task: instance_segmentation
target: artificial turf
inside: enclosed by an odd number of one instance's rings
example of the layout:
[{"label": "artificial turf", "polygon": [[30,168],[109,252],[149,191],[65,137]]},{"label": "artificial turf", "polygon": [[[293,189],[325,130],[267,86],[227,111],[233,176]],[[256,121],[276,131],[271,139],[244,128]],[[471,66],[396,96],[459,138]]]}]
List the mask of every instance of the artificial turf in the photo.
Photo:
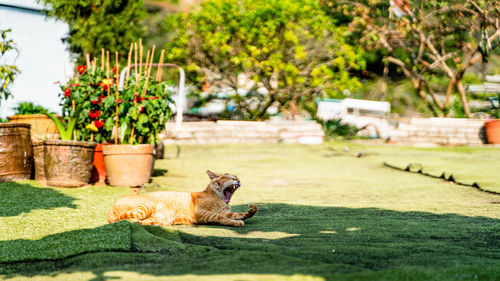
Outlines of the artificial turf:
[{"label": "artificial turf", "polygon": [[[331,143],[320,146],[265,145],[182,146],[180,157],[156,161],[153,181],[142,192],[157,190],[200,191],[209,182],[204,170],[237,174],[244,185],[233,197],[232,204],[237,211],[244,211],[248,203],[258,203],[259,212],[241,228],[214,226],[190,226],[146,227],[126,222],[117,225],[125,229],[110,229],[105,220],[106,212],[113,200],[128,192],[126,188],[98,187],[63,189],[41,187],[32,182],[0,184],[0,248],[11,250],[19,246],[12,243],[20,239],[31,240],[39,261],[31,261],[20,254],[15,262],[0,264],[0,276],[10,280],[105,280],[109,279],[140,280],[168,279],[173,280],[500,280],[500,196],[416,174],[406,173],[385,167],[382,162],[397,159],[397,155],[414,155],[417,162],[420,155],[441,162],[445,154],[454,160],[468,158],[463,163],[484,163],[483,170],[499,170],[498,157],[484,157],[488,155],[499,155],[500,148],[419,149],[398,147],[356,145],[351,143]],[[54,247],[74,251],[73,255],[63,254],[60,259],[54,261]],[[500,173],[488,172],[496,181],[500,181]],[[94,231],[92,235],[84,231]]]}]

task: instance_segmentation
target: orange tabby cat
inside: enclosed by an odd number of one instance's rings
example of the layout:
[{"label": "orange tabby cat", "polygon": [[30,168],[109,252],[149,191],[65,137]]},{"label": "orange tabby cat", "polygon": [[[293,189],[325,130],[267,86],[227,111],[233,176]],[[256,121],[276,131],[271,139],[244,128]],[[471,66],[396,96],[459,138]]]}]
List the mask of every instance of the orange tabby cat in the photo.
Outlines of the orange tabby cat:
[{"label": "orange tabby cat", "polygon": [[236,176],[228,174],[216,174],[210,171],[206,171],[211,181],[203,192],[183,192],[165,191],[153,192],[142,194],[125,196],[117,200],[117,201],[108,213],[108,222],[111,223],[121,220],[126,219],[137,222],[144,225],[164,225],[187,224],[217,224],[229,226],[244,226],[243,220],[250,218],[257,212],[257,206],[254,204],[249,204],[249,210],[245,213],[232,213],[229,204],[231,198],[234,193],[240,186],[240,181]]}]

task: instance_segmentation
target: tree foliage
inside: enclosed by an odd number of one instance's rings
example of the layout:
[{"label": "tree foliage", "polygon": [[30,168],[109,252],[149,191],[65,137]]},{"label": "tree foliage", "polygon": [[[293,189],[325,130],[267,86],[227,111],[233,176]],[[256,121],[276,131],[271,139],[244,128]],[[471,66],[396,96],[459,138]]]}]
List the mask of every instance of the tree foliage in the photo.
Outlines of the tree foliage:
[{"label": "tree foliage", "polygon": [[0,103],[2,99],[6,99],[12,96],[10,88],[15,77],[19,72],[17,66],[9,64],[5,61],[6,54],[13,51],[17,51],[15,44],[13,40],[7,38],[7,34],[12,31],[9,29],[0,29],[0,82]]},{"label": "tree foliage", "polygon": [[[385,63],[395,64],[411,82],[419,96],[426,102],[436,115],[442,114],[447,115],[450,105],[450,96],[455,90],[459,93],[465,114],[469,116],[470,112],[467,103],[467,98],[462,81],[464,73],[468,68],[481,60],[485,61],[491,49],[498,45],[500,32],[500,0],[425,0],[403,1],[359,0],[355,1],[337,0],[322,0],[331,15],[348,23],[351,31],[359,37],[361,42],[367,47],[381,48],[386,52]],[[435,75],[443,75],[449,79],[444,101],[437,96],[430,82]]]},{"label": "tree foliage", "polygon": [[48,15],[54,16],[63,21],[69,24],[70,30],[68,36],[64,39],[69,45],[69,49],[76,57],[79,63],[84,63],[85,58],[84,55],[88,53],[92,57],[98,57],[102,49],[110,50],[113,54],[116,51],[120,53],[121,57],[125,57],[129,49],[130,43],[141,37],[144,32],[144,27],[139,23],[146,16],[144,5],[142,0],[37,0],[46,4]]},{"label": "tree foliage", "polygon": [[[186,14],[178,14],[165,18],[165,29],[173,31],[169,42],[166,46],[168,61],[173,61],[185,66],[192,79],[207,79],[220,89],[232,89],[231,97],[242,118],[249,119],[262,119],[266,117],[266,110],[275,104],[282,110],[290,110],[310,102],[320,96],[341,97],[344,90],[360,87],[358,79],[352,77],[349,72],[363,68],[362,51],[346,43],[344,39],[346,28],[337,28],[323,12],[318,1],[293,0],[209,0],[204,2],[199,10]],[[238,79],[241,75],[252,80],[243,84]]]}]

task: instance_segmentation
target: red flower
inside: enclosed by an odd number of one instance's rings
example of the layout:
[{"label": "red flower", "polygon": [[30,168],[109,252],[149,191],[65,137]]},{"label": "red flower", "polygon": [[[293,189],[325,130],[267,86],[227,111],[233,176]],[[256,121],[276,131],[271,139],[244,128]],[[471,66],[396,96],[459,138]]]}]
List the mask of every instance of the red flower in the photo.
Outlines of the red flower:
[{"label": "red flower", "polygon": [[67,97],[69,97],[71,92],[71,90],[69,87],[64,90],[64,95]]},{"label": "red flower", "polygon": [[102,120],[96,120],[95,119],[94,124],[97,128],[100,128],[104,126],[104,121]]},{"label": "red flower", "polygon": [[83,74],[86,70],[86,66],[82,65],[81,65],[77,67],[77,71],[81,74]]},{"label": "red flower", "polygon": [[121,99],[117,99],[116,101],[117,103],[121,103],[125,100]]},{"label": "red flower", "polygon": [[135,99],[133,101],[137,103],[138,102],[140,102],[144,100],[145,99],[141,96],[140,96],[136,93],[134,93]]},{"label": "red flower", "polygon": [[98,100],[93,100],[90,102],[94,105],[96,105],[100,103],[100,102],[99,98]]},{"label": "red flower", "polygon": [[141,105],[139,109],[139,114],[141,114],[143,110],[144,109],[142,105]]},{"label": "red flower", "polygon": [[155,100],[159,98],[155,96],[147,98],[150,100]]},{"label": "red flower", "polygon": [[103,90],[108,90],[109,86],[108,84],[103,84],[102,87]]},{"label": "red flower", "polygon": [[114,66],[112,69],[112,73],[115,74],[116,74],[117,70],[117,66]]},{"label": "red flower", "polygon": [[99,111],[97,110],[93,111],[93,110],[89,112],[89,116],[90,118],[95,119],[99,117],[100,115]]},{"label": "red flower", "polygon": [[99,99],[101,101],[105,99],[107,97],[105,96],[100,96]]}]

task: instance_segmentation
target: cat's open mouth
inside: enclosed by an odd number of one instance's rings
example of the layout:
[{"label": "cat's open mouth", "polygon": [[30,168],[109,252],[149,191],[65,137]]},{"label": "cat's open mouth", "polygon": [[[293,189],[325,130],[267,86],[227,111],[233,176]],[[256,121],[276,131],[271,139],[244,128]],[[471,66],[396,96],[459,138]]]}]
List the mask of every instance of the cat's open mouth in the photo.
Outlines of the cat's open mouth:
[{"label": "cat's open mouth", "polygon": [[229,203],[231,199],[232,196],[236,190],[239,186],[238,184],[234,184],[225,188],[223,192],[224,196],[224,201],[227,203]]}]

